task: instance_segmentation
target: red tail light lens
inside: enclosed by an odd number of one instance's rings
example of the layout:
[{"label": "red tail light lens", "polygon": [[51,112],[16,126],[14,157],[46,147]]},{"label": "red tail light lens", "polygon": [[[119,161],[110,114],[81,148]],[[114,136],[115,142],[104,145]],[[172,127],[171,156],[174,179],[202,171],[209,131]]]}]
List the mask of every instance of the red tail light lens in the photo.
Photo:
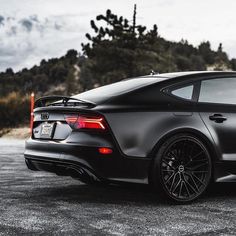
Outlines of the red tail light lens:
[{"label": "red tail light lens", "polygon": [[105,130],[104,120],[103,117],[95,117],[91,118],[93,117],[88,118],[90,117],[79,116],[77,122],[77,128],[82,129],[80,128],[91,129],[101,129]]},{"label": "red tail light lens", "polygon": [[78,116],[72,116],[70,117],[66,117],[66,122],[70,125],[74,125],[78,118]]},{"label": "red tail light lens", "polygon": [[100,154],[111,154],[113,152],[111,148],[102,147],[98,149]]},{"label": "red tail light lens", "polygon": [[76,116],[76,115],[74,116],[68,116],[66,117],[66,121],[72,128],[77,129],[88,129],[105,130],[106,128],[105,121],[103,117],[101,116],[88,116],[82,115]]}]

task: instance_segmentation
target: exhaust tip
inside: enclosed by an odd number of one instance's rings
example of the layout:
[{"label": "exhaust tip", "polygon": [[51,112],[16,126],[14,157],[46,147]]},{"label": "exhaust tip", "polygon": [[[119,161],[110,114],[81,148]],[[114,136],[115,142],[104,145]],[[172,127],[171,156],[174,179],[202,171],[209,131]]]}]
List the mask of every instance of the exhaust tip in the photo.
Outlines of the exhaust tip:
[{"label": "exhaust tip", "polygon": [[77,179],[85,183],[91,183],[99,181],[99,180],[96,176],[89,172],[81,168],[77,167],[68,167],[67,170],[68,175],[75,179]]}]

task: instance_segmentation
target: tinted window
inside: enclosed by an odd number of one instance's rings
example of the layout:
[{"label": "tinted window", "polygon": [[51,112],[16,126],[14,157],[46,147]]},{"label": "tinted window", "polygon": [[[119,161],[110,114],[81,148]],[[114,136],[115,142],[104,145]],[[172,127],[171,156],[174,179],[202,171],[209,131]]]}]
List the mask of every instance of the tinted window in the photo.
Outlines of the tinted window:
[{"label": "tinted window", "polygon": [[190,99],[188,100],[192,99],[193,89],[193,85],[188,85],[190,86],[186,86],[172,91],[171,93],[176,96],[186,99]]},{"label": "tinted window", "polygon": [[205,80],[201,82],[201,87],[199,99],[200,102],[218,103],[231,104],[236,104],[236,78],[219,78],[221,79],[217,79]]},{"label": "tinted window", "polygon": [[153,77],[138,77],[140,78],[136,78],[125,80],[108,85],[99,87],[100,88],[93,89],[74,96],[73,97],[90,101],[95,102],[100,102],[109,98],[113,96],[115,96],[134,90],[144,86],[164,80],[166,78],[158,77],[159,78]]}]

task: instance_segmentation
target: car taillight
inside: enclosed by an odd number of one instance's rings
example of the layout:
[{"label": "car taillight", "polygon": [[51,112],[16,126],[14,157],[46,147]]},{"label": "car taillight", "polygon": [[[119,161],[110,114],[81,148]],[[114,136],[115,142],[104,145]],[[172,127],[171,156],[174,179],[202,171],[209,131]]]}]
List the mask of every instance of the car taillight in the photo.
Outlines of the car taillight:
[{"label": "car taillight", "polygon": [[113,152],[111,148],[103,147],[99,148],[98,150],[100,154],[106,154],[104,155],[111,154]]},{"label": "car taillight", "polygon": [[67,116],[65,119],[66,121],[72,128],[77,129],[88,129],[105,130],[106,128],[106,126],[104,118],[101,116],[87,116],[83,115],[75,116],[77,115],[73,115],[71,116]]}]

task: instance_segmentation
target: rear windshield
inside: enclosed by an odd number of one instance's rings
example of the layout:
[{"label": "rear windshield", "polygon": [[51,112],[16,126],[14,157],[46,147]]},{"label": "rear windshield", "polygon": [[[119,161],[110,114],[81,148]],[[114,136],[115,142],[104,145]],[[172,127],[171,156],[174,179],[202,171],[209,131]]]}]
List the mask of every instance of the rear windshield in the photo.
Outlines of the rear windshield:
[{"label": "rear windshield", "polygon": [[125,80],[108,85],[93,89],[74,96],[72,97],[76,98],[89,101],[96,103],[98,103],[106,100],[111,97],[123,94],[125,93],[136,89],[156,82],[164,79],[166,78],[158,77],[139,77],[141,78],[137,78]]}]

